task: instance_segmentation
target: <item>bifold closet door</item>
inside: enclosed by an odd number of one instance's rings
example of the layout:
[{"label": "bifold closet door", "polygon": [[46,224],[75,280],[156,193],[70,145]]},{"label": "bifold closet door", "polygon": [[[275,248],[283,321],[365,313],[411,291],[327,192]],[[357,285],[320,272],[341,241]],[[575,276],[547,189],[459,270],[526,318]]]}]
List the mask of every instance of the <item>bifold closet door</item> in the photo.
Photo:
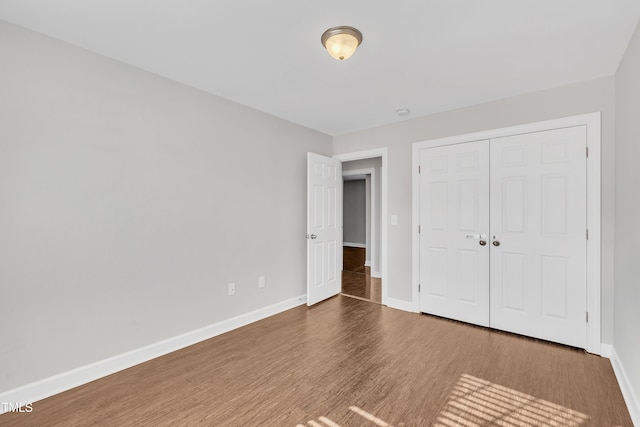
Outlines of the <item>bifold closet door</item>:
[{"label": "bifold closet door", "polygon": [[489,327],[489,245],[487,239],[489,224],[489,140],[431,148],[421,151],[420,194],[420,311]]},{"label": "bifold closet door", "polygon": [[586,342],[586,126],[574,127],[499,138],[491,140],[491,186],[490,323],[490,327],[584,348]]}]

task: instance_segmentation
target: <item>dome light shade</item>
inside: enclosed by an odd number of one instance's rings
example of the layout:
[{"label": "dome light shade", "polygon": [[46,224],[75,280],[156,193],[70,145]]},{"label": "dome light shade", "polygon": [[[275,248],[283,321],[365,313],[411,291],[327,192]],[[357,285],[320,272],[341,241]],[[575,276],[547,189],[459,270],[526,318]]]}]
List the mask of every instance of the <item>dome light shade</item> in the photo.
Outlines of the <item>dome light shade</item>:
[{"label": "dome light shade", "polygon": [[332,57],[338,60],[345,60],[352,56],[356,49],[362,43],[362,33],[358,30],[352,27],[344,26],[329,28],[323,34],[321,38],[322,43]]}]

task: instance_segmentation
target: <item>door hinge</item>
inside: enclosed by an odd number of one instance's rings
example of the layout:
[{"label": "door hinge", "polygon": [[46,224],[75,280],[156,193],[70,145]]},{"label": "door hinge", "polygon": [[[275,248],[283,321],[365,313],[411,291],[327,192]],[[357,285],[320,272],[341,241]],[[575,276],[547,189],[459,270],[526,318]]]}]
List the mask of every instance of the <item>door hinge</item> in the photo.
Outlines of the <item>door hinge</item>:
[{"label": "door hinge", "polygon": [[418,228],[418,232],[420,235],[421,231],[421,227],[419,224]]},{"label": "door hinge", "polygon": [[589,231],[590,230],[586,229],[586,238],[588,241],[589,237]]},{"label": "door hinge", "polygon": [[421,284],[419,284],[418,289],[419,294],[421,291]]},{"label": "door hinge", "polygon": [[586,147],[586,156],[588,159],[589,155],[589,149],[590,148]]},{"label": "door hinge", "polygon": [[421,171],[421,167],[419,164],[418,168],[418,172],[420,175]]},{"label": "door hinge", "polygon": [[586,313],[586,321],[588,324],[589,320],[589,315],[587,311]]}]

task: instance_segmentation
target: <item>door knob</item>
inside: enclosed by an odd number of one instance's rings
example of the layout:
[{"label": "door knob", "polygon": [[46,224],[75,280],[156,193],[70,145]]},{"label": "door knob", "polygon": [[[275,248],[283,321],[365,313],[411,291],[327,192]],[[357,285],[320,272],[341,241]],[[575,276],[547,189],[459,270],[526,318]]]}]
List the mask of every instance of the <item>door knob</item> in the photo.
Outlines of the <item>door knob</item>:
[{"label": "door knob", "polygon": [[479,243],[481,246],[485,246],[487,242],[484,240],[480,240]]},{"label": "door knob", "polygon": [[494,240],[492,243],[493,245],[497,247],[498,246],[500,246],[500,241]]},{"label": "door knob", "polygon": [[[317,235],[313,234],[311,234],[310,237],[312,239],[316,239],[317,237]],[[495,245],[495,242],[494,243]]]}]

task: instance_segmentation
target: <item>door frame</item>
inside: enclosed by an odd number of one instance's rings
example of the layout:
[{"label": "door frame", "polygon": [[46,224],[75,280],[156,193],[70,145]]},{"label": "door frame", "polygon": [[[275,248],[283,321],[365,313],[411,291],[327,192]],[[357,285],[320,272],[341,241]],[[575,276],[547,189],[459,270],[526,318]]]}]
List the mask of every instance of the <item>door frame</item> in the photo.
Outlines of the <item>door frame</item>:
[{"label": "door frame", "polygon": [[388,288],[387,273],[387,206],[388,184],[388,151],[387,147],[334,155],[333,157],[343,162],[350,161],[367,159],[380,157],[382,162],[380,179],[381,183],[381,187],[380,204],[381,208],[380,229],[380,263],[379,267],[381,280],[381,304],[387,305]]},{"label": "door frame", "polygon": [[587,246],[587,310],[588,314],[586,350],[591,353],[601,355],[601,211],[601,112],[585,114],[514,126],[413,143],[412,149],[412,304],[415,312],[420,312],[419,301],[419,202],[420,198],[419,185],[419,154],[420,150],[439,146],[457,144],[514,135],[544,131],[575,126],[586,126],[588,156],[587,160],[587,206],[586,210],[588,235]]},{"label": "door frame", "polygon": [[[375,168],[365,168],[365,169],[342,171],[343,185],[345,180],[344,177],[367,175],[370,175],[370,192],[365,196],[369,199],[370,221],[370,234],[366,240],[368,244],[368,248],[370,260],[370,264],[368,265],[371,269],[371,277],[380,278],[380,268],[377,262],[378,256],[378,250],[379,232],[374,225],[378,220],[378,214],[376,209],[374,208],[377,203],[376,192],[377,192]],[[343,237],[343,246],[344,244],[344,235]],[[343,213],[344,211],[344,203],[343,205]],[[344,225],[344,217],[343,219],[343,227]]]}]

